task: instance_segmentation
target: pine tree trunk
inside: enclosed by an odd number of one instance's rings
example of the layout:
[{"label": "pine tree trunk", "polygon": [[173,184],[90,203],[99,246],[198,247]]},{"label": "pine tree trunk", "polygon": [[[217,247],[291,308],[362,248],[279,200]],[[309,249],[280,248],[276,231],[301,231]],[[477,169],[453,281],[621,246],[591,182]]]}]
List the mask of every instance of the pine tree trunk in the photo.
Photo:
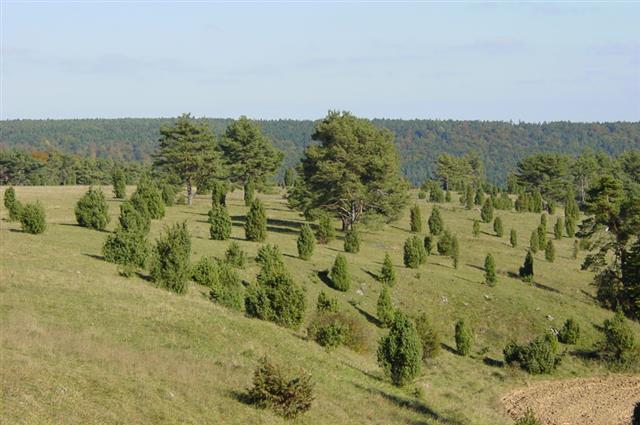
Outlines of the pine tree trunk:
[{"label": "pine tree trunk", "polygon": [[191,178],[188,178],[187,181],[187,193],[188,205],[190,206],[192,205],[193,197],[193,193],[192,182]]}]

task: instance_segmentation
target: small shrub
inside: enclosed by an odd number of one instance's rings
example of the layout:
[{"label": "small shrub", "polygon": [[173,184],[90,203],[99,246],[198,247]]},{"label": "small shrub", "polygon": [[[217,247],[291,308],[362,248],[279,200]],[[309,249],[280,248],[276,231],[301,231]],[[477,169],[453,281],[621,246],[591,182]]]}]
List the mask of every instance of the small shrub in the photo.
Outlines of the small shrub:
[{"label": "small shrub", "polygon": [[475,238],[476,238],[479,236],[480,232],[480,224],[479,220],[475,220],[474,218],[473,224],[472,233]]},{"label": "small shrub", "polygon": [[573,244],[572,257],[572,258],[577,260],[580,249],[580,245],[578,240],[576,239]]},{"label": "small shrub", "polygon": [[138,211],[146,211],[151,219],[160,219],[164,217],[165,213],[165,206],[160,192],[156,185],[146,176],[143,176],[140,181],[136,190],[132,195],[130,200]]},{"label": "small shrub", "polygon": [[481,209],[481,217],[482,221],[486,223],[490,223],[493,219],[494,211],[494,209],[492,201],[490,197],[488,197],[485,201]]},{"label": "small shrub", "polygon": [[539,420],[537,418],[533,412],[530,408],[528,408],[523,416],[518,419],[514,424],[515,425],[543,425],[543,423]]},{"label": "small shrub", "polygon": [[416,330],[422,346],[422,357],[423,361],[433,358],[440,354],[441,348],[441,339],[439,334],[435,329],[427,317],[426,313],[422,313],[415,321]]},{"label": "small shrub", "polygon": [[256,257],[256,262],[261,265],[262,270],[280,270],[284,269],[284,262],[282,254],[278,246],[276,245],[267,244],[260,247],[258,250]]},{"label": "small shrub", "polygon": [[103,255],[106,261],[116,264],[122,267],[120,273],[126,277],[130,277],[137,268],[143,269],[149,255],[149,248],[145,233],[139,231],[126,229],[119,225],[116,231],[108,236],[102,249]]},{"label": "small shrub", "polygon": [[445,201],[447,202],[451,202],[452,199],[451,194],[449,190],[448,189],[445,193]]},{"label": "small shrub", "polygon": [[251,207],[246,217],[245,230],[246,240],[252,241],[263,242],[267,236],[267,218],[265,209],[262,203],[259,199],[255,199],[251,205]]},{"label": "small shrub", "polygon": [[394,318],[395,310],[393,306],[389,292],[386,286],[383,286],[378,299],[377,304],[377,316],[379,320],[383,327],[389,327],[392,323]]},{"label": "small shrub", "polygon": [[540,224],[537,229],[538,237],[538,249],[541,250],[545,248],[546,246],[547,241],[546,234],[546,228],[544,225]]},{"label": "small shrub", "polygon": [[44,207],[39,201],[33,203],[25,204],[22,208],[20,214],[20,221],[23,232],[34,234],[42,234],[46,229],[46,219]]},{"label": "small shrub", "polygon": [[545,259],[550,262],[554,262],[555,258],[555,248],[553,242],[549,239],[545,248]]},{"label": "small shrub", "polygon": [[497,281],[495,261],[491,253],[486,256],[484,265],[485,273],[485,283],[489,286],[495,286]]},{"label": "small shrub", "polygon": [[519,345],[514,342],[510,342],[503,351],[505,361],[509,364],[518,363],[522,369],[531,374],[539,374],[550,373],[554,371],[561,360],[561,356],[557,354],[558,348],[558,342],[556,336],[551,333],[546,333],[544,336],[536,338],[525,345]]},{"label": "small shrub", "polygon": [[633,331],[627,322],[622,312],[618,310],[612,319],[605,320],[603,328],[604,340],[597,345],[598,352],[604,360],[615,366],[625,366],[635,355],[636,343]]},{"label": "small shrub", "polygon": [[500,217],[496,217],[494,220],[493,227],[497,237],[502,237],[504,233],[502,221]]},{"label": "small shrub", "polygon": [[473,335],[470,327],[461,319],[456,323],[455,328],[455,334],[456,348],[459,355],[464,356],[468,356],[470,353],[473,339]]},{"label": "small shrub", "polygon": [[75,216],[77,221],[80,226],[98,230],[104,230],[109,222],[110,220],[107,203],[104,195],[102,191],[98,189],[90,188],[85,194],[77,203],[75,209]]},{"label": "small shrub", "polygon": [[425,198],[426,200],[427,194],[425,191],[421,190],[418,193],[418,199],[424,200]]},{"label": "small shrub", "polygon": [[334,289],[345,292],[349,290],[350,284],[350,278],[347,267],[347,262],[345,256],[341,254],[337,255],[330,273],[330,278]]},{"label": "small shrub", "polygon": [[566,233],[569,238],[573,238],[575,236],[576,230],[576,222],[575,218],[570,216],[566,218],[565,225],[565,229]]},{"label": "small shrub", "polygon": [[253,204],[255,195],[255,184],[251,181],[250,180],[245,183],[244,188],[243,198],[244,200],[245,206],[250,206]]},{"label": "small shrub", "polygon": [[559,217],[556,222],[554,226],[554,236],[556,240],[558,240],[562,239],[564,230],[564,225],[563,218]]},{"label": "small shrub", "polygon": [[445,255],[450,256],[453,252],[453,236],[449,230],[445,230],[440,238],[437,243],[437,250],[440,255]]},{"label": "small shrub", "polygon": [[126,199],[126,177],[124,172],[122,168],[116,167],[113,172],[112,177],[112,181],[114,197],[118,199]]},{"label": "small shrub", "polygon": [[510,242],[512,247],[517,247],[518,245],[517,233],[515,229],[511,229],[510,234]]},{"label": "small shrub", "polygon": [[9,221],[19,221],[22,209],[21,203],[17,200],[15,190],[13,187],[8,187],[4,193],[4,207],[8,210],[9,216]]},{"label": "small shrub", "polygon": [[182,294],[187,291],[187,281],[190,276],[190,260],[191,242],[186,222],[182,222],[165,229],[164,233],[156,242],[151,270],[151,275],[154,281],[166,288],[177,293]]},{"label": "small shrub", "polygon": [[188,200],[185,194],[181,193],[177,195],[176,201],[176,205],[186,205],[188,204]]},{"label": "small shrub", "polygon": [[236,310],[242,310],[244,299],[244,289],[239,276],[232,266],[224,262],[216,262],[218,278],[218,283],[213,285],[209,294],[211,301]]},{"label": "small shrub", "polygon": [[276,268],[263,266],[257,278],[257,282],[248,288],[245,300],[245,308],[248,315],[273,322],[281,326],[295,329],[299,327],[304,317],[306,306],[304,291],[293,279],[283,266]]},{"label": "small shrub", "polygon": [[388,253],[385,253],[385,256],[379,277],[380,282],[386,285],[391,287],[391,286],[395,285],[396,279],[395,269],[394,268],[390,257]]},{"label": "small shrub", "polygon": [[139,211],[130,201],[125,201],[120,205],[119,227],[128,232],[136,232],[146,236],[150,230],[150,218],[148,212],[144,211]]},{"label": "small shrub", "polygon": [[244,268],[246,261],[246,253],[242,249],[238,243],[234,241],[235,242],[231,242],[228,248],[225,253],[225,262],[230,265],[234,267],[240,268]]},{"label": "small shrub", "polygon": [[424,244],[425,252],[427,255],[431,255],[431,254],[433,250],[433,237],[429,235],[427,235],[426,237],[425,235],[423,246]]},{"label": "small shrub", "polygon": [[344,248],[345,252],[354,253],[358,253],[360,249],[360,235],[358,231],[352,225],[352,228],[348,230],[345,234],[344,241]]},{"label": "small shrub", "polygon": [[202,257],[199,261],[194,264],[191,269],[191,276],[192,280],[204,286],[211,287],[215,286],[219,284],[219,280],[218,265],[216,259],[212,257]]},{"label": "small shrub", "polygon": [[227,193],[229,189],[227,183],[219,180],[214,180],[211,185],[211,193],[212,205],[226,205],[226,199]]},{"label": "small shrub", "polygon": [[530,250],[528,251],[523,265],[519,270],[519,277],[525,281],[530,282],[533,280],[534,272],[534,262],[533,257]]},{"label": "small shrub", "polygon": [[222,204],[216,203],[212,203],[212,207],[209,211],[208,216],[208,221],[210,224],[210,235],[212,240],[227,240],[230,238],[232,229],[232,222],[226,207]]},{"label": "small shrub", "polygon": [[531,234],[530,241],[530,251],[534,253],[534,254],[538,252],[540,245],[539,238],[537,230],[533,230]]},{"label": "small shrub", "polygon": [[558,339],[561,343],[566,344],[576,344],[580,336],[580,328],[578,324],[575,320],[570,318],[566,320],[562,328],[558,334]]},{"label": "small shrub", "polygon": [[328,296],[324,291],[320,291],[317,299],[316,308],[318,313],[333,312],[338,312],[338,304],[337,299]]},{"label": "small shrub", "polygon": [[413,380],[420,372],[422,360],[422,346],[418,334],[412,321],[401,311],[397,311],[388,334],[380,340],[377,352],[377,357],[378,363],[385,373],[391,380],[394,385],[401,386]]},{"label": "small shrub", "polygon": [[319,219],[319,224],[315,234],[317,242],[320,244],[326,244],[335,239],[335,228],[333,227],[331,217],[327,214],[322,214]]},{"label": "small shrub", "polygon": [[348,314],[340,311],[330,311],[326,312],[318,312],[311,321],[308,330],[308,336],[319,344],[330,349],[343,345],[357,352],[364,352],[368,346],[369,342],[369,333],[367,328],[360,318],[356,317],[352,314]]},{"label": "small shrub", "polygon": [[297,240],[297,244],[298,254],[301,259],[306,260],[310,258],[313,253],[315,246],[315,237],[311,228],[308,224],[304,224],[301,229],[299,236]]},{"label": "small shrub", "polygon": [[453,261],[453,265],[456,270],[459,266],[460,254],[459,243],[457,237],[453,234],[452,241],[452,249],[451,256]]},{"label": "small shrub", "polygon": [[291,379],[285,378],[279,367],[270,362],[265,356],[260,360],[259,364],[254,373],[253,381],[253,385],[248,391],[248,398],[251,403],[256,405],[261,408],[270,408],[276,413],[286,418],[294,418],[304,413],[309,410],[314,399],[313,392],[313,384],[311,380],[311,376],[305,373]]},{"label": "small shrub", "polygon": [[428,224],[430,232],[432,235],[436,236],[441,234],[444,228],[444,224],[443,220],[441,216],[440,210],[436,205],[432,211],[430,216],[428,220]]},{"label": "small shrub", "polygon": [[410,227],[412,232],[417,233],[422,233],[422,217],[420,209],[418,205],[414,205],[414,206],[410,211]]},{"label": "small shrub", "polygon": [[167,206],[174,206],[176,198],[177,190],[175,186],[171,184],[163,184],[161,189],[161,193],[162,199],[166,207]]},{"label": "small shrub", "polygon": [[405,242],[403,250],[404,251],[403,258],[405,266],[409,268],[417,268],[426,261],[427,255],[422,242],[417,236],[410,236]]}]

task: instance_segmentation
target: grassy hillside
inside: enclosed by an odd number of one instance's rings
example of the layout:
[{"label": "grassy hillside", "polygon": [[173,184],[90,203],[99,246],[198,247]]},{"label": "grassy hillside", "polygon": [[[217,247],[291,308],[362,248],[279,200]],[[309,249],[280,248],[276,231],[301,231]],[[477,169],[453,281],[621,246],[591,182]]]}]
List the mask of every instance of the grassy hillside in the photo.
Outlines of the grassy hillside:
[{"label": "grassy hillside", "polygon": [[[551,327],[559,328],[567,317],[576,317],[584,333],[577,347],[569,347],[570,352],[589,349],[600,336],[595,327],[612,314],[594,305],[591,273],[579,271],[579,260],[571,259],[572,239],[556,242],[556,263],[545,262],[543,252],[536,255],[534,286],[512,277],[522,263],[531,231],[538,225],[540,215],[497,212],[503,219],[506,237],[498,239],[486,223],[478,240],[471,236],[472,219],[479,217],[479,210],[466,211],[455,202],[441,205],[446,226],[458,235],[461,245],[461,267],[455,270],[449,258],[432,255],[418,271],[402,266],[402,244],[409,235],[408,213],[398,222],[375,231],[365,231],[360,254],[346,254],[354,281],[350,291],[342,294],[326,286],[316,274],[330,267],[342,246],[341,239],[317,248],[310,262],[296,259],[296,236],[303,218],[289,209],[280,195],[260,195],[266,202],[270,230],[267,242],[280,245],[288,268],[307,291],[308,319],[321,289],[340,299],[341,308],[354,310],[365,320],[374,321],[380,285],[371,275],[379,272],[385,251],[390,253],[397,268],[398,282],[391,292],[395,305],[413,314],[425,310],[442,334],[446,350],[423,369],[423,375],[412,385],[401,390],[390,385],[375,362],[376,339],[385,332],[368,322],[372,337],[369,351],[361,354],[342,348],[330,353],[305,338],[305,330],[292,331],[227,310],[208,301],[206,288],[192,285],[183,297],[155,287],[141,275],[127,280],[117,274],[115,266],[101,260],[101,247],[107,234],[75,226],[73,207],[87,187],[16,187],[20,201],[41,200],[45,205],[49,227],[43,235],[33,236],[19,232],[19,224],[6,222],[7,213],[3,208],[0,235],[0,310],[2,423],[203,423],[274,424],[286,422],[268,411],[257,410],[241,401],[258,359],[267,353],[275,362],[310,371],[316,384],[314,405],[297,423],[401,423],[498,425],[511,423],[498,400],[511,389],[533,381],[609,374],[600,364],[569,354],[553,376],[532,377],[518,370],[495,366],[508,339],[529,340]],[[152,224],[152,235],[157,235],[164,225],[186,219],[192,235],[193,261],[204,255],[222,256],[229,242],[210,241],[206,213],[211,205],[208,197],[199,197],[193,207],[181,206],[170,207],[164,220]],[[254,280],[257,268],[253,258],[260,244],[245,241],[241,222],[247,210],[238,191],[228,201],[234,222],[233,235],[252,259],[241,273],[246,281]],[[454,321],[463,316],[472,324],[476,338],[470,359],[452,354]],[[500,279],[495,289],[483,285],[483,264],[487,251],[495,256]],[[115,228],[120,201],[112,199],[111,189],[106,187],[112,219],[109,229]],[[507,238],[511,228],[517,229],[521,247],[512,249]],[[433,205],[419,200],[423,217],[427,218]],[[423,400],[413,396],[416,387],[423,388]],[[640,326],[633,324],[634,331],[640,337]],[[549,231],[556,219],[550,216]]]}]

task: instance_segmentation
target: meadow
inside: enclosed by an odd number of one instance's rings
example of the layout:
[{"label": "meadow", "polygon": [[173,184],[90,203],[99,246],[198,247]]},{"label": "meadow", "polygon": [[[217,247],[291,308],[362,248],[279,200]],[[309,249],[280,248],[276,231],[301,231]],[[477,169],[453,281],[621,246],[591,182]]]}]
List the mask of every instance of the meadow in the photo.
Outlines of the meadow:
[{"label": "meadow", "polygon": [[[330,353],[306,337],[305,325],[295,332],[230,310],[210,302],[207,289],[192,283],[184,296],[155,287],[144,272],[129,279],[119,276],[116,266],[102,260],[101,248],[108,234],[77,226],[72,209],[88,186],[16,187],[17,198],[24,202],[40,200],[46,208],[48,227],[43,235],[24,234],[3,208],[0,225],[0,294],[1,423],[194,423],[276,424],[289,422],[267,411],[244,404],[242,395],[249,385],[258,359],[264,355],[294,370],[304,369],[313,375],[316,398],[311,410],[294,423],[376,423],[505,425],[513,422],[499,400],[511,390],[551,379],[606,376],[612,372],[586,355],[601,336],[597,327],[614,314],[595,305],[592,273],[579,270],[584,253],[572,259],[573,239],[555,240],[556,258],[552,264],[544,259],[544,251],[535,255],[535,281],[529,285],[516,277],[529,245],[529,234],[539,225],[540,214],[496,211],[503,221],[506,236],[496,237],[491,224],[482,224],[479,238],[472,235],[473,220],[480,217],[479,207],[466,211],[454,194],[452,202],[440,204],[446,227],[458,236],[462,260],[456,270],[450,258],[434,254],[417,270],[405,268],[402,259],[403,244],[410,234],[408,208],[398,222],[362,230],[361,252],[346,255],[353,280],[350,291],[343,293],[329,288],[319,276],[343,250],[341,236],[327,245],[318,245],[309,261],[297,259],[296,238],[305,218],[288,208],[282,193],[259,194],[267,208],[269,234],[266,242],[280,246],[288,269],[306,291],[308,321],[320,290],[338,298],[341,308],[353,311],[366,322],[371,334],[369,349],[361,354],[342,347]],[[397,281],[391,292],[394,305],[411,314],[426,313],[443,336],[443,352],[424,366],[422,376],[405,388],[394,387],[384,376],[375,359],[377,341],[386,331],[376,326],[376,303],[382,285],[375,279],[387,251],[396,265]],[[165,219],[152,222],[151,240],[167,225],[186,219],[192,238],[192,262],[205,255],[222,257],[230,242],[236,240],[251,259],[240,275],[246,281],[253,281],[259,268],[253,259],[261,244],[245,240],[242,224],[246,211],[240,190],[229,195],[227,204],[234,224],[231,241],[210,241],[207,214],[211,204],[210,196],[197,196],[193,206],[169,206]],[[576,346],[562,346],[569,351],[553,375],[532,376],[518,369],[501,366],[502,349],[510,339],[525,342],[552,328],[559,329],[568,317],[578,321],[583,335]],[[454,354],[454,323],[464,317],[476,336],[470,358]],[[494,254],[499,279],[495,288],[483,285],[485,254]],[[111,218],[108,230],[115,229],[120,201],[113,198],[111,187],[102,187],[108,199]],[[420,207],[425,223],[434,205],[411,194]],[[509,244],[509,230],[515,228],[520,242],[516,249]],[[552,228],[562,209],[548,218],[548,239],[553,238]],[[636,336],[640,339],[640,324],[631,323]]]}]

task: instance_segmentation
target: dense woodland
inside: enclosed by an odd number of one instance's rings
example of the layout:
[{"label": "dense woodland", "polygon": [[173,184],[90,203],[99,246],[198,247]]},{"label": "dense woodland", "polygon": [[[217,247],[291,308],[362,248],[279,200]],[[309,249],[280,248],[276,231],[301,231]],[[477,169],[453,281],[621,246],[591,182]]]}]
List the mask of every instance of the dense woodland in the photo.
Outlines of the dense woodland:
[{"label": "dense woodland", "polygon": [[[523,157],[542,152],[576,155],[586,148],[612,155],[640,148],[640,123],[580,123],[558,122],[537,124],[525,123],[440,120],[405,120],[375,119],[374,126],[391,130],[401,161],[401,171],[413,185],[417,185],[435,175],[437,158],[444,153],[458,156],[475,151],[484,163],[487,181],[494,183],[505,183],[508,174]],[[40,120],[13,120],[0,122],[0,147],[4,149],[19,148],[30,151],[70,153],[81,157],[143,162],[149,162],[160,138],[160,126],[175,121],[171,119],[127,119]],[[282,178],[285,170],[297,164],[307,146],[311,143],[315,123],[311,121],[283,120],[256,121],[262,131],[285,156],[277,177]],[[217,135],[222,134],[232,119],[206,119],[209,125]]]}]

